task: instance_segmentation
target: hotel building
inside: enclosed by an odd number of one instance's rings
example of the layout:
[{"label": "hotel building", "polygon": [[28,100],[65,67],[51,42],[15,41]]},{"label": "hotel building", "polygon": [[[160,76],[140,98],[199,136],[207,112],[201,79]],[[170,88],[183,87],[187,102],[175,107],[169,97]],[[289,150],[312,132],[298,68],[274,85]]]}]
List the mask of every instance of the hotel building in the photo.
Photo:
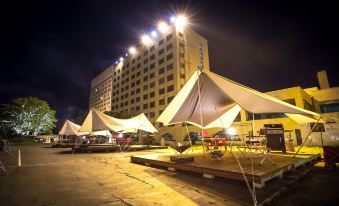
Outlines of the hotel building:
[{"label": "hotel building", "polygon": [[204,70],[209,70],[209,61],[207,40],[202,37],[188,27],[182,27],[172,24],[167,27],[161,32],[154,34],[152,31],[152,37],[147,37],[146,42],[134,48],[123,58],[121,57],[119,61],[107,68],[91,81],[89,108],[94,108],[102,112],[109,111],[121,112],[125,111],[132,114],[144,113],[158,128],[163,126],[154,122],[157,118],[187,81],[190,77],[192,73],[200,67]]}]

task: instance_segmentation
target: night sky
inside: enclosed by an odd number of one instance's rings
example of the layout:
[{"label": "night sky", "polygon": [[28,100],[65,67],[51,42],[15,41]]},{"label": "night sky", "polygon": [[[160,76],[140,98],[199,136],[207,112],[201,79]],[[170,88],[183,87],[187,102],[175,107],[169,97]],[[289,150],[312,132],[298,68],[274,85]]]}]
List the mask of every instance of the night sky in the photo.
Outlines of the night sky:
[{"label": "night sky", "polygon": [[49,1],[8,1],[0,6],[1,14],[0,103],[5,103],[16,97],[33,96],[47,100],[52,108],[56,110],[60,125],[67,118],[74,117],[77,111],[88,107],[90,80],[125,53],[128,47],[136,43],[143,32],[148,32],[155,28],[158,20],[167,18],[173,14],[184,11],[190,17],[190,26],[209,41],[210,70],[263,92],[295,86],[309,87],[317,86],[316,71],[323,69],[327,70],[331,86],[339,86],[338,26],[339,8],[333,3],[311,3],[307,1],[301,3],[296,1],[279,3],[275,1],[252,1],[238,1],[227,3],[220,1],[109,1]]}]

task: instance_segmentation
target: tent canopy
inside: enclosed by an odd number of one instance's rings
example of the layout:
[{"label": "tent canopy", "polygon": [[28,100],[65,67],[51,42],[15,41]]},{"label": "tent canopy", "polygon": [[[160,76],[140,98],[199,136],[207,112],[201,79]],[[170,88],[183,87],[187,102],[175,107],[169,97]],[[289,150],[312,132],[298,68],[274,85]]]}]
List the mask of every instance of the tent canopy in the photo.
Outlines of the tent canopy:
[{"label": "tent canopy", "polygon": [[129,132],[133,132],[139,129],[144,131],[153,133],[158,131],[156,129],[143,113],[139,115],[129,119],[120,119],[109,116],[101,112],[94,109],[91,109],[82,125],[79,130],[79,131],[88,132],[92,132],[96,131],[107,130],[117,132],[121,132],[125,133]]},{"label": "tent canopy", "polygon": [[187,122],[204,127],[204,128],[213,126],[225,116],[234,116],[233,121],[236,116],[234,111],[237,105],[245,110],[254,113],[288,113],[305,115],[310,116],[319,116],[318,114],[292,105],[260,92],[237,83],[211,72],[204,72],[196,71],[167,107],[159,117],[156,122],[161,122],[165,125],[178,123]]},{"label": "tent canopy", "polygon": [[63,126],[59,132],[59,135],[74,135],[79,136],[89,134],[86,132],[79,132],[80,126],[81,125],[78,125],[68,120],[66,120]]}]

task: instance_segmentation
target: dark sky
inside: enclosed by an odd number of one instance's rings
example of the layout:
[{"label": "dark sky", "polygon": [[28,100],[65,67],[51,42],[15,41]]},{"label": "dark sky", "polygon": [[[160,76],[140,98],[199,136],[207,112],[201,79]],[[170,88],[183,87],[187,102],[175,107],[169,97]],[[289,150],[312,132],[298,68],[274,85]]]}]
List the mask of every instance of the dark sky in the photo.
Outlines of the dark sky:
[{"label": "dark sky", "polygon": [[150,31],[159,19],[167,18],[175,12],[185,11],[190,17],[191,27],[208,40],[211,70],[262,92],[296,86],[308,87],[317,86],[316,71],[326,68],[332,86],[339,86],[338,26],[339,8],[333,3],[322,1],[315,3],[296,1],[254,1],[237,1],[225,3],[224,1],[130,1],[126,0],[122,1],[54,1],[47,1],[8,1],[0,6],[1,14],[0,103],[5,103],[14,98],[26,96],[34,96],[47,100],[52,108],[57,110],[57,116],[61,124],[66,117],[74,115],[78,109],[88,109],[90,80],[125,53],[127,48],[137,42],[141,33]]}]

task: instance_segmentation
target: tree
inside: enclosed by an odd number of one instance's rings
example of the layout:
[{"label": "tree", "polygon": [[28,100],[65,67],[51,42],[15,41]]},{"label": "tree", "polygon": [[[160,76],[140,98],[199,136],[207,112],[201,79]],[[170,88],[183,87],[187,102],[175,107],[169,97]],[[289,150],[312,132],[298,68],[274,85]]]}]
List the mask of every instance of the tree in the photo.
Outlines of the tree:
[{"label": "tree", "polygon": [[14,133],[20,135],[31,135],[35,136],[39,134],[51,133],[57,121],[55,116],[56,112],[50,108],[48,103],[46,101],[33,97],[28,97],[26,98],[19,98],[12,100],[10,104],[3,104],[1,110],[1,125],[8,129]]}]

